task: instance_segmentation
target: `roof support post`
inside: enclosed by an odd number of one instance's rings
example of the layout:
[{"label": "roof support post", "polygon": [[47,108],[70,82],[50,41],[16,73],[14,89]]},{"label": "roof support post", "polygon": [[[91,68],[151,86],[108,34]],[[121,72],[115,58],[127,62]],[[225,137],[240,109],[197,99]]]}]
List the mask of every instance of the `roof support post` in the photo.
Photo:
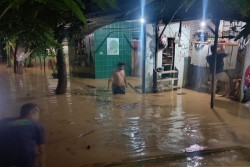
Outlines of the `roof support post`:
[{"label": "roof support post", "polygon": [[212,75],[211,88],[211,100],[210,107],[213,108],[214,106],[214,100],[216,88],[214,87],[215,85],[215,80],[216,68],[217,52],[218,38],[218,34],[220,21],[219,19],[215,19],[215,36],[214,45],[213,58],[212,56],[213,60],[212,62],[213,64],[214,69],[213,67],[212,71]]},{"label": "roof support post", "polygon": [[158,23],[155,23],[154,29],[155,33],[155,51],[154,60],[153,75],[153,92],[156,93],[157,93],[157,75],[156,70],[158,66],[158,43],[160,39],[159,39],[158,35],[158,31],[159,27],[158,28]]},{"label": "roof support post", "polygon": [[141,48],[140,46],[142,57],[142,93],[145,93],[146,91],[145,83],[146,81],[146,71],[145,73],[146,69],[146,65],[145,67],[146,59],[146,24],[142,24],[141,27],[142,27],[141,30],[142,31],[141,34]]}]

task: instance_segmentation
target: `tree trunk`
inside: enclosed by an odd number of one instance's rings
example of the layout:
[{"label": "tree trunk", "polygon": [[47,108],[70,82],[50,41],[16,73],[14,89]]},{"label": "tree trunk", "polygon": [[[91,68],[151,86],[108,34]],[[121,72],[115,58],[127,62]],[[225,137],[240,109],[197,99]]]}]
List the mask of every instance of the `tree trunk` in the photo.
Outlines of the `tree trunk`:
[{"label": "tree trunk", "polygon": [[[56,94],[64,94],[66,92],[67,84],[67,78],[66,65],[64,56],[63,51],[62,49],[58,49],[57,54],[57,62],[58,78],[58,84],[56,90]],[[60,42],[62,42],[61,40]]]},{"label": "tree trunk", "polygon": [[17,64],[18,66],[17,61],[17,54],[18,44],[18,40],[16,40],[16,43],[14,55],[14,73],[17,73]]},{"label": "tree trunk", "polygon": [[7,67],[11,67],[11,63],[10,58],[11,60],[10,55],[10,47],[8,47],[7,54]]},{"label": "tree trunk", "polygon": [[2,58],[5,62],[7,59],[7,54],[5,50],[4,49],[6,45],[2,39],[0,41],[0,53],[3,57]]},{"label": "tree trunk", "polygon": [[44,74],[45,72],[45,65],[46,67],[45,60],[45,56],[44,59]]},{"label": "tree trunk", "polygon": [[35,53],[35,69],[37,65],[36,63],[37,55]]},{"label": "tree trunk", "polygon": [[41,56],[39,56],[40,64],[40,68],[42,71],[42,67]]},{"label": "tree trunk", "polygon": [[32,63],[32,56],[30,54],[29,58],[29,62],[27,66],[29,67],[33,66],[31,65]]}]

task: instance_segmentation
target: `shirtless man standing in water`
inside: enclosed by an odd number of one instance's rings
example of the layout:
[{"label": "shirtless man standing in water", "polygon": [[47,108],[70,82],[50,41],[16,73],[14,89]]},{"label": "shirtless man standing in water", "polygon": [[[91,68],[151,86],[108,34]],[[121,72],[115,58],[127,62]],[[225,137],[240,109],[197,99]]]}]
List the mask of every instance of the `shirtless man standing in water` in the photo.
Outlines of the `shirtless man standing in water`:
[{"label": "shirtless man standing in water", "polygon": [[127,83],[126,81],[124,67],[125,69],[125,63],[120,62],[120,63],[117,64],[117,68],[114,70],[113,71],[109,80],[108,81],[108,89],[110,89],[110,83],[112,80],[112,90],[113,94],[125,94],[125,85],[127,88]]}]

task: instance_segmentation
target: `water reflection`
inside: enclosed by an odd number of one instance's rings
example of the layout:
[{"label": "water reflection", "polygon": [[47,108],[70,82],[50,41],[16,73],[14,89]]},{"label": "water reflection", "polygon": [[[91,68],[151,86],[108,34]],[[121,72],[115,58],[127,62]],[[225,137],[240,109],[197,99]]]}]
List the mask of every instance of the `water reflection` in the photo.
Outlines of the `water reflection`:
[{"label": "water reflection", "polygon": [[[139,157],[152,154],[154,152],[170,153],[187,152],[202,150],[212,146],[219,146],[221,142],[226,138],[230,138],[225,130],[226,124],[216,123],[204,124],[204,117],[200,114],[189,114],[185,112],[182,104],[183,96],[177,96],[171,93],[169,98],[173,103],[175,105],[155,105],[154,102],[164,97],[154,97],[153,102],[149,102],[149,99],[143,100],[139,103],[123,103],[127,101],[123,98],[127,96],[121,96],[103,95],[96,96],[97,111],[98,119],[102,126],[106,129],[103,133],[110,133],[114,139],[110,139],[107,141],[109,145],[118,146],[124,143],[124,155],[132,157]],[[193,158],[189,161],[191,165],[199,165],[201,160],[198,156]],[[117,123],[119,128],[111,129],[109,128],[117,126]],[[225,132],[221,133],[222,129]],[[96,94],[98,94],[97,90]]]},{"label": "water reflection", "polygon": [[[109,162],[114,160],[121,161],[127,158],[137,158],[161,155],[168,155],[172,154],[198,150],[209,148],[210,149],[227,146],[232,146],[235,142],[230,131],[231,130],[227,123],[233,123],[236,119],[238,129],[244,132],[244,138],[249,139],[248,136],[247,126],[249,122],[246,118],[236,117],[241,111],[235,111],[244,109],[239,106],[233,107],[237,103],[219,103],[218,112],[224,120],[229,122],[222,122],[214,116],[213,112],[209,109],[209,95],[203,94],[196,96],[196,92],[186,91],[185,95],[179,96],[175,91],[158,94],[147,94],[141,95],[137,94],[132,91],[123,96],[113,96],[110,91],[104,89],[105,84],[98,83],[94,80],[85,79],[81,78],[69,79],[67,91],[65,95],[54,96],[57,83],[57,79],[52,79],[50,75],[41,74],[40,72],[21,75],[12,75],[12,71],[9,73],[0,73],[1,93],[1,116],[12,110],[17,112],[20,106],[26,102],[34,102],[39,104],[42,108],[42,112],[41,117],[43,122],[48,130],[48,140],[52,143],[48,147],[48,160],[49,166],[75,166],[80,166],[88,164]],[[243,156],[235,151],[217,155],[188,157],[182,160],[175,161],[176,165],[172,162],[167,162],[157,165],[160,166],[199,166],[225,164],[229,164],[239,160]],[[76,137],[92,130],[94,132],[83,137]],[[95,87],[91,88],[86,85],[91,83]],[[90,144],[91,149],[85,149]],[[151,165],[147,164],[144,166],[155,166],[155,164]],[[74,152],[74,156],[67,151]],[[66,157],[63,161],[61,157]],[[226,111],[232,108],[230,112]],[[227,105],[225,110],[224,105]]]},{"label": "water reflection", "polygon": [[[184,115],[183,117],[184,112],[182,109],[182,96],[177,96],[177,105],[173,107],[169,116],[171,116],[169,118],[165,118],[163,123],[163,126],[161,126],[161,136],[159,136],[159,143],[158,147],[160,150],[170,152],[176,150],[174,151],[179,151],[178,148],[180,148],[180,145],[184,139],[184,132],[183,130],[185,125],[184,120]],[[174,98],[174,97],[172,93],[171,99],[173,102]],[[178,146],[177,144],[178,142]]]},{"label": "water reflection", "polygon": [[188,157],[187,160],[187,167],[198,167],[202,166],[202,162],[201,162],[203,159],[204,158],[199,156],[195,156],[193,157]]},{"label": "water reflection", "polygon": [[[135,120],[128,120],[128,121],[125,126],[122,127],[123,131],[123,135],[125,136],[126,146],[126,153],[129,155],[131,155],[132,152],[132,156],[136,157],[139,156],[143,156],[145,151],[144,149],[146,146],[146,144],[144,140],[144,135],[142,131],[138,121],[139,119]],[[129,124],[129,126],[126,125]]]}]

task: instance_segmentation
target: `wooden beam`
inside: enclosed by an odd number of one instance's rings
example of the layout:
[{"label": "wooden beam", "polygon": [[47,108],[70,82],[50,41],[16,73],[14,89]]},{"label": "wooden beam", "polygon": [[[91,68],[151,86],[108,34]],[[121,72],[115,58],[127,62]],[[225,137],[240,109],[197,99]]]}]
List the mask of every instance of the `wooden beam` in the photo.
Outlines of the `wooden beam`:
[{"label": "wooden beam", "polygon": [[211,32],[215,35],[215,31],[212,29],[210,25],[207,25],[207,26]]},{"label": "wooden beam", "polygon": [[162,36],[167,26],[168,25],[165,25],[159,37],[160,40]]},{"label": "wooden beam", "polygon": [[[208,20],[207,22],[207,26],[214,35],[215,35],[215,24],[213,20]],[[218,36],[220,36],[221,38],[222,34],[222,33],[219,29],[218,32]]]}]

